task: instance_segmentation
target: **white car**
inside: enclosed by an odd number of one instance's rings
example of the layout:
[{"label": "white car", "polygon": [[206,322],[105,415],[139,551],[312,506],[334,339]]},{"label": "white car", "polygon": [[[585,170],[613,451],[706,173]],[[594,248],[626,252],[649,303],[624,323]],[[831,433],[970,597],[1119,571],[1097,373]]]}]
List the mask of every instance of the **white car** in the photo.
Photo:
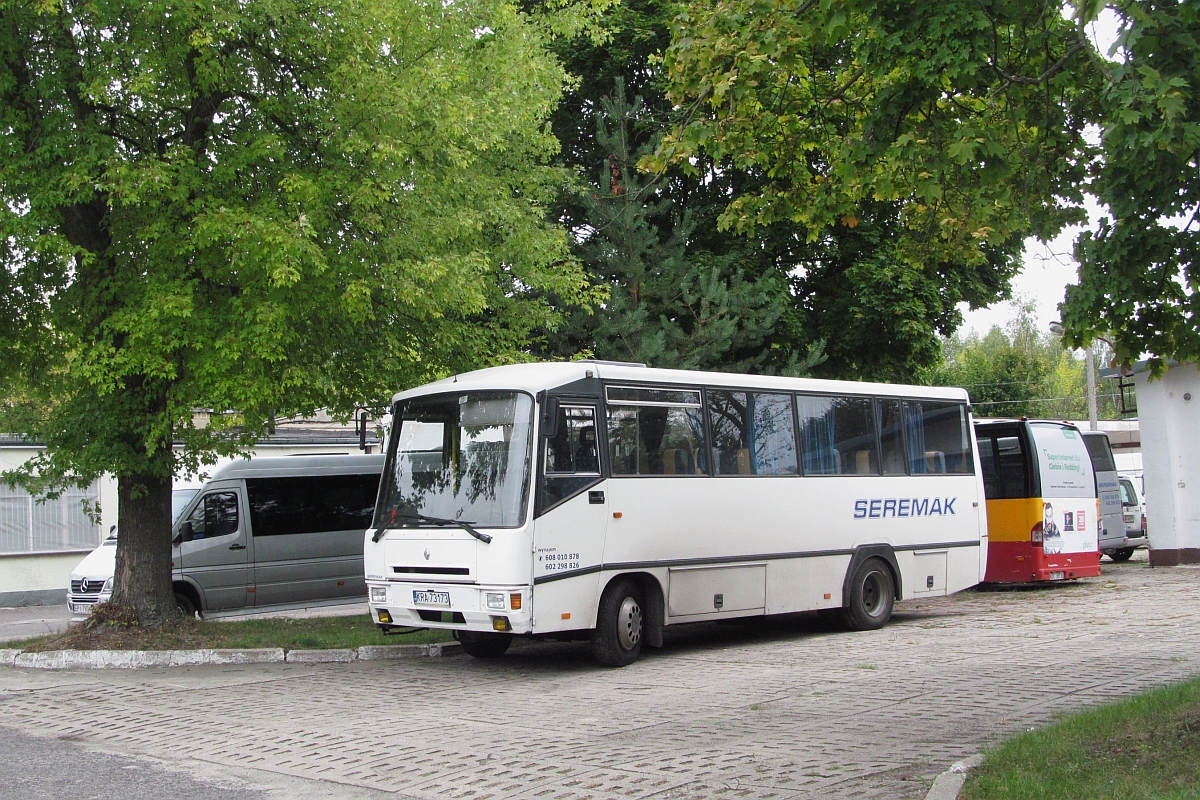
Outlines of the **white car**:
[{"label": "white car", "polygon": [[[115,566],[117,532],[114,526],[109,535],[99,546],[85,557],[70,573],[70,586],[67,597],[68,610],[73,614],[88,615],[96,604],[110,599]],[[190,501],[199,491],[198,487],[179,488],[172,491],[172,521],[178,518]]]}]

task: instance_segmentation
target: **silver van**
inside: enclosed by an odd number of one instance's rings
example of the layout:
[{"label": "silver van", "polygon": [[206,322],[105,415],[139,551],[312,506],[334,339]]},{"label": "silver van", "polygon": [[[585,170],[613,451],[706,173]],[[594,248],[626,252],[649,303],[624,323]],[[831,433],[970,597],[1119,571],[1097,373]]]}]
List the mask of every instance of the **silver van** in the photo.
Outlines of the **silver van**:
[{"label": "silver van", "polygon": [[[367,597],[363,571],[364,531],[371,525],[384,456],[366,456],[297,456],[238,460],[217,470],[181,511],[173,526],[173,585],[177,602],[186,614],[288,605],[313,601]],[[77,613],[87,613],[91,606],[110,597],[116,548],[107,543],[86,558],[71,574],[70,609]],[[92,587],[98,594],[88,597],[75,589]]]}]

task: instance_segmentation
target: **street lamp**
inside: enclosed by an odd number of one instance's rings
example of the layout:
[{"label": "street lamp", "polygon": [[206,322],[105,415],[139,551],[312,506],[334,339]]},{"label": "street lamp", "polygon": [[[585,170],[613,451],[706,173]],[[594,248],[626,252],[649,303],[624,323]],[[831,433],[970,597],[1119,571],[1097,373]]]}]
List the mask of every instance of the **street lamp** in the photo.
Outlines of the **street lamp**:
[{"label": "street lamp", "polygon": [[[1087,388],[1089,423],[1090,430],[1094,431],[1098,429],[1098,416],[1095,375],[1092,349],[1090,345],[1085,349],[1085,361]],[[1063,336],[1065,329],[1060,321],[1055,320],[1049,323],[1049,329],[1051,333],[1059,337]]]}]

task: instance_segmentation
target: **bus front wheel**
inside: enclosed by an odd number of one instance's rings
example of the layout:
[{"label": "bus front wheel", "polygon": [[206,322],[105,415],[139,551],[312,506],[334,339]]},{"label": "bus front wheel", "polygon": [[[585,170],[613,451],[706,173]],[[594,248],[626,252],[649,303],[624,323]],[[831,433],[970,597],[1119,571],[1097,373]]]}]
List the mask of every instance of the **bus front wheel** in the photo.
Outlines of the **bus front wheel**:
[{"label": "bus front wheel", "polygon": [[644,602],[640,588],[634,580],[624,579],[616,582],[606,589],[599,604],[596,628],[592,637],[593,656],[602,666],[621,667],[631,664],[639,657],[643,642]]},{"label": "bus front wheel", "polygon": [[895,589],[890,570],[883,560],[876,558],[871,558],[863,561],[855,570],[850,580],[848,605],[841,609],[841,622],[850,630],[874,630],[883,627],[890,618],[895,600]]},{"label": "bus front wheel", "polygon": [[483,659],[496,658],[503,656],[509,648],[512,642],[513,634],[476,632],[468,631],[457,631],[456,636],[464,651],[470,656]]}]

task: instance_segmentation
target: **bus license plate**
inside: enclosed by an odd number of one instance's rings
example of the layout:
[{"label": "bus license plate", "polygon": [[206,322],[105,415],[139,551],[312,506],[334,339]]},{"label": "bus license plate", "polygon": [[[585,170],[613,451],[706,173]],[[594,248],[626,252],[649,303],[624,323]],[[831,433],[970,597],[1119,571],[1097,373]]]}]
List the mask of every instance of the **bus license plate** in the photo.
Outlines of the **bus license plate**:
[{"label": "bus license plate", "polygon": [[1051,572],[1049,576],[1049,580],[1063,580],[1065,577],[1065,573],[1060,571]]},{"label": "bus license plate", "polygon": [[427,591],[413,590],[413,604],[450,607],[450,597],[448,592],[434,591]]}]

